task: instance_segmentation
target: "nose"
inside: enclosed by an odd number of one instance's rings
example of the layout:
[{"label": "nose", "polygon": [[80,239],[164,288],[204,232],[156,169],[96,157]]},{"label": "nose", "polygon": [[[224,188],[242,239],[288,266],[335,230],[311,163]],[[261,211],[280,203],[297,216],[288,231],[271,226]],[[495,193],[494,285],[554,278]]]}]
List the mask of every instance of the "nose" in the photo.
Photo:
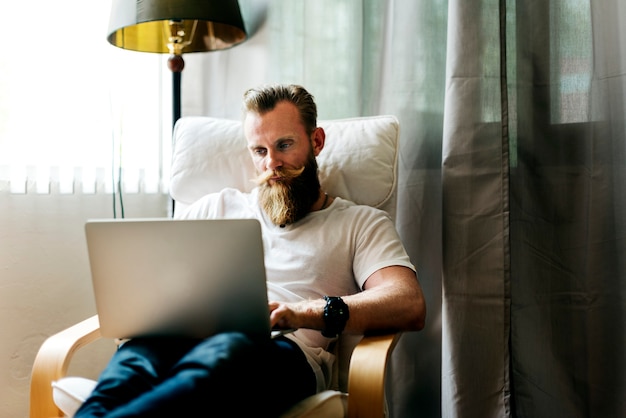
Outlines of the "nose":
[{"label": "nose", "polygon": [[266,157],[266,169],[274,171],[275,170],[283,165],[282,161],[279,157],[278,153],[275,151],[268,151],[268,153]]}]

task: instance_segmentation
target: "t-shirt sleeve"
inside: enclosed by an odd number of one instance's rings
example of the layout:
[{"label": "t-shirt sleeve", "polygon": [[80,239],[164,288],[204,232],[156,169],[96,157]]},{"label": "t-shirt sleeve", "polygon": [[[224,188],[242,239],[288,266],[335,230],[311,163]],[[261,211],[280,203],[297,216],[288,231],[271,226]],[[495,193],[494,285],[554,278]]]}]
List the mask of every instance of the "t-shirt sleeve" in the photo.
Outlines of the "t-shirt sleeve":
[{"label": "t-shirt sleeve", "polygon": [[354,275],[358,285],[362,289],[365,282],[369,276],[379,269],[391,266],[404,266],[416,271],[415,267],[411,261],[393,223],[386,213],[378,210],[373,210],[360,220],[361,225],[360,229],[362,232],[358,234],[355,245],[354,267]]}]

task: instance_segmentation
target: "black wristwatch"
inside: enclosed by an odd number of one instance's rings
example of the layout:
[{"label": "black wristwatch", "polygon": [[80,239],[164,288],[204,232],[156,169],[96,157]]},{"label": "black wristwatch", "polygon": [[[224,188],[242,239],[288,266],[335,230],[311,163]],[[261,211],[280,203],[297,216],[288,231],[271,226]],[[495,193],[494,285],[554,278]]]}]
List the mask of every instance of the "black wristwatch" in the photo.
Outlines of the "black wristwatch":
[{"label": "black wristwatch", "polygon": [[349,318],[349,310],[347,304],[339,297],[323,296],[326,301],[326,305],[324,308],[323,317],[325,325],[325,329],[321,331],[323,336],[329,338],[334,338],[340,335],[343,331]]}]

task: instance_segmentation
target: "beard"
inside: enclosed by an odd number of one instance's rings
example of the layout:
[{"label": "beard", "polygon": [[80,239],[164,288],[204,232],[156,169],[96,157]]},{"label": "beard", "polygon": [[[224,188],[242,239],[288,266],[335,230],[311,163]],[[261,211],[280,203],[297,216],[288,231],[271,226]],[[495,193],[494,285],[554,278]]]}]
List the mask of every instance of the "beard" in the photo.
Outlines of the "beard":
[{"label": "beard", "polygon": [[[320,184],[318,177],[318,166],[314,155],[311,152],[304,166],[299,169],[287,169],[281,168],[261,174],[255,180],[259,186],[259,202],[264,212],[275,225],[283,226],[297,222],[309,213],[311,208],[319,197]],[[276,175],[281,177],[270,185],[269,178]]]}]

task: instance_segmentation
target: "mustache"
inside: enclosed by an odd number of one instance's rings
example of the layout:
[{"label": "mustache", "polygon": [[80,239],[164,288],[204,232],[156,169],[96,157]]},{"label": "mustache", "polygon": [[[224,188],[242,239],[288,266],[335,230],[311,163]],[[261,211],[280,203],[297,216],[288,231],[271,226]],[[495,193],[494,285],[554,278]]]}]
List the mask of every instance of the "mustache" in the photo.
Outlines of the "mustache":
[{"label": "mustache", "polygon": [[255,178],[251,180],[258,185],[264,184],[268,182],[271,178],[276,176],[283,180],[288,180],[296,178],[300,176],[305,169],[305,165],[300,168],[296,169],[283,168],[279,168],[274,170],[268,170],[260,174]]}]

